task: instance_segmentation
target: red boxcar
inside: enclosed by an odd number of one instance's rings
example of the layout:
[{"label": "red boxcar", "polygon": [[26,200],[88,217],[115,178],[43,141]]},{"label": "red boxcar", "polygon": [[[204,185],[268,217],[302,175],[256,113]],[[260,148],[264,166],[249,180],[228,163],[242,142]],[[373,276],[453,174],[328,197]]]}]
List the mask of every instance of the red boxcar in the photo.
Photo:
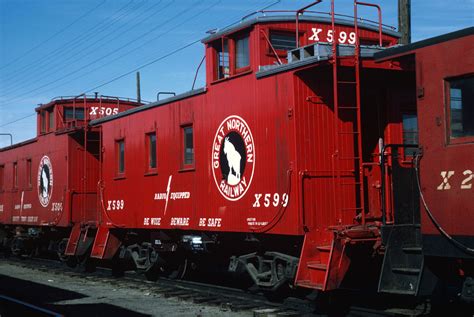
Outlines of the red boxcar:
[{"label": "red boxcar", "polygon": [[55,98],[50,102],[37,108],[37,137],[24,142],[0,149],[0,208],[1,240],[14,234],[12,249],[20,252],[27,243],[31,252],[35,244],[31,241],[41,237],[41,241],[57,240],[68,237],[71,225],[86,220],[97,220],[97,186],[100,170],[99,158],[100,154],[99,133],[97,128],[85,129],[89,121],[124,111],[141,104],[128,100],[103,96],[80,96]]}]

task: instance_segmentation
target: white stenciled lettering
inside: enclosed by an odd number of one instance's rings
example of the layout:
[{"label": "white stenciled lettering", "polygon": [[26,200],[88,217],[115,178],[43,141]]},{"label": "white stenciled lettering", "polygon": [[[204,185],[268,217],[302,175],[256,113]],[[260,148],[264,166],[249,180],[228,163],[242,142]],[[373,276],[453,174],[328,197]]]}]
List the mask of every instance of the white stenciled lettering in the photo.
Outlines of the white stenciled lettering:
[{"label": "white stenciled lettering", "polygon": [[462,181],[461,185],[461,189],[471,189],[472,187],[472,183],[470,183],[474,177],[474,175],[472,171],[470,170],[465,170],[463,173],[463,175],[468,176]]},{"label": "white stenciled lettering", "polygon": [[170,223],[171,226],[189,226],[189,217],[172,217]]},{"label": "white stenciled lettering", "polygon": [[260,193],[254,194],[255,200],[252,206],[253,208],[257,208],[261,207],[261,203],[260,202],[263,196],[263,207],[267,208],[271,206],[276,207],[280,206],[285,207],[288,205],[289,197],[287,193],[283,193],[282,195],[278,193],[267,193],[265,194]]},{"label": "white stenciled lettering", "polygon": [[449,183],[449,178],[453,176],[456,173],[453,171],[441,171],[440,174],[443,179],[442,183],[437,187],[437,190],[447,190],[451,189],[451,185]]},{"label": "white stenciled lettering", "polygon": [[123,210],[124,208],[124,200],[108,200],[108,205],[107,209],[108,211],[113,210]]},{"label": "white stenciled lettering", "polygon": [[313,28],[311,29],[313,33],[311,37],[309,37],[309,40],[315,41],[319,41],[319,33],[323,32],[322,31],[322,29],[318,28]]},{"label": "white stenciled lettering", "polygon": [[254,208],[256,208],[260,207],[260,199],[262,196],[262,194],[255,194],[255,201],[253,205]]}]

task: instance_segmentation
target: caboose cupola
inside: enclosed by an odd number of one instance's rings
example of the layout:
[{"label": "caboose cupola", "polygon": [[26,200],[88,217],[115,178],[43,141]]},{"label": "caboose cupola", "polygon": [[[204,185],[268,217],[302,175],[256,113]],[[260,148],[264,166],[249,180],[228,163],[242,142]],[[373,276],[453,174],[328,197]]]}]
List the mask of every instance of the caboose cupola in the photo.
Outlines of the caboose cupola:
[{"label": "caboose cupola", "polygon": [[[296,12],[287,11],[283,13],[272,11],[259,11],[260,16],[243,18],[239,24],[215,32],[202,40],[206,47],[206,65],[207,85],[216,83],[249,74],[253,72],[257,72],[266,66],[287,64],[288,51],[303,46],[315,43],[331,43],[336,40],[338,44],[355,45],[356,37],[353,18],[342,15],[336,15],[334,32],[332,28],[330,15],[320,12],[306,11],[296,19]],[[363,45],[377,45],[388,46],[396,44],[399,35],[393,27],[383,25],[377,22],[364,19],[358,23],[359,33],[359,43]],[[295,34],[298,28],[298,35]]]}]

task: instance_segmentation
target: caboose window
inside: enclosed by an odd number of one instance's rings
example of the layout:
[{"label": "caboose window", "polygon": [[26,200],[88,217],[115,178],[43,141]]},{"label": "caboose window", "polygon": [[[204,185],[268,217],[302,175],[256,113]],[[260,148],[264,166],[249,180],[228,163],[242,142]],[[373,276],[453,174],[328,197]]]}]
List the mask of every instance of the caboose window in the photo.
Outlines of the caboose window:
[{"label": "caboose window", "polygon": [[[417,115],[415,114],[403,114],[402,120],[403,124],[403,143],[406,144],[414,144],[414,145],[418,144],[418,134]],[[415,148],[406,148],[405,151],[405,155],[409,156],[413,156],[415,154],[416,150]]]},{"label": "caboose window", "polygon": [[84,120],[84,109],[82,108],[77,108],[75,109],[71,107],[65,107],[64,110],[64,118],[67,120],[73,120],[75,119],[80,120]]},{"label": "caboose window", "polygon": [[40,132],[43,133],[47,132],[46,131],[46,116],[44,111],[41,111],[40,114],[40,124],[41,128]]},{"label": "caboose window", "polygon": [[186,166],[193,165],[194,163],[194,155],[193,134],[193,127],[191,126],[187,126],[183,128],[184,142],[184,165]]},{"label": "caboose window", "polygon": [[156,133],[150,133],[146,135],[148,154],[148,169],[156,169],[157,165],[157,161],[156,140]]},{"label": "caboose window", "polygon": [[116,154],[117,160],[117,174],[124,174],[125,170],[125,143],[123,139],[121,140],[116,141],[116,146],[117,156]]},{"label": "caboose window", "polygon": [[270,42],[275,50],[280,50],[287,51],[296,48],[296,41],[295,34],[293,33],[288,32],[270,31]]},{"label": "caboose window", "polygon": [[217,71],[217,79],[220,79],[229,77],[230,75],[229,52],[228,49],[228,40],[226,39],[221,39],[216,46],[216,50],[217,66],[218,66]]},{"label": "caboose window", "polygon": [[246,67],[250,65],[249,55],[249,33],[244,36],[236,39],[235,44],[235,53],[236,61],[235,65],[236,69],[238,69]]},{"label": "caboose window", "polygon": [[13,165],[13,188],[16,189],[18,188],[18,167],[17,162],[14,162]]},{"label": "caboose window", "polygon": [[0,191],[3,191],[4,187],[3,188],[4,184],[4,165],[0,165]]},{"label": "caboose window", "polygon": [[26,166],[27,184],[30,189],[32,186],[32,161],[31,159],[27,159],[26,164],[27,162]]},{"label": "caboose window", "polygon": [[470,136],[474,136],[474,76],[472,76],[448,80],[448,85],[449,89],[448,94],[448,99],[450,114],[450,138],[457,138]]},{"label": "caboose window", "polygon": [[48,120],[49,126],[48,124],[49,130],[49,131],[53,131],[54,129],[54,110],[52,109],[50,110],[48,110]]}]

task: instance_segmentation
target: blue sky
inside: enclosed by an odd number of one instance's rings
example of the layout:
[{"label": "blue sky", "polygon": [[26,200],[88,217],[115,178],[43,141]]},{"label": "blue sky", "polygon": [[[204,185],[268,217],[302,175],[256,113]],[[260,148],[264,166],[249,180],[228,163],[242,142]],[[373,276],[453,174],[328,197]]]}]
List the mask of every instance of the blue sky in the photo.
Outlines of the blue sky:
[{"label": "blue sky", "polygon": [[[169,53],[206,36],[206,30],[223,27],[238,21],[242,16],[272,4],[271,9],[297,9],[311,2],[299,0],[261,0],[257,1],[243,0],[183,0],[177,1],[165,0],[0,0],[0,133],[13,133],[15,143],[33,137],[36,132],[36,120],[34,116],[9,124],[17,119],[34,114],[34,108],[40,103],[46,103],[56,96],[77,95],[81,93],[97,91],[101,94],[128,97],[136,97],[135,76],[134,72],[106,85],[111,80],[163,56],[161,60],[141,69],[142,99],[150,101],[156,100],[157,91],[174,91],[178,93],[190,90],[196,69],[204,53],[203,45],[198,42],[175,54],[165,57]],[[443,0],[412,0],[412,41],[419,40],[474,25],[474,0],[447,1]],[[397,0],[372,0],[382,6],[384,23],[397,26]],[[352,1],[340,0],[336,2],[336,12],[352,14]],[[373,11],[361,10],[362,18],[376,19]],[[330,1],[325,1],[316,8],[321,11],[328,11]],[[202,86],[204,82],[204,73],[201,69],[196,86]],[[9,137],[0,137],[0,147],[9,145]]]}]

